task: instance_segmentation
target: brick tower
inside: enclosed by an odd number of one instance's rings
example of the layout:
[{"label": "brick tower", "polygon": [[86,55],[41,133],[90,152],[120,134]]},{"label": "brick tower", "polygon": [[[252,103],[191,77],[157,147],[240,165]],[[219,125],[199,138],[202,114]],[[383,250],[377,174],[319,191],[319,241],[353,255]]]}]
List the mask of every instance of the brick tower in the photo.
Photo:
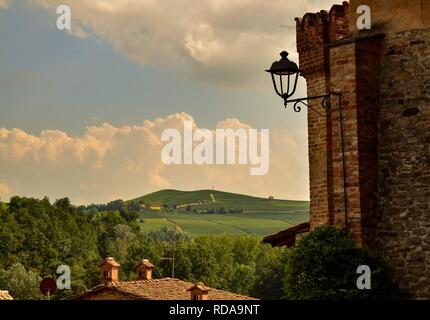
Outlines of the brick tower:
[{"label": "brick tower", "polygon": [[[372,11],[372,29],[359,31],[356,26],[358,1],[352,0],[341,5],[334,5],[329,12],[309,13],[297,20],[297,46],[302,74],[307,80],[307,96],[317,96],[332,92],[342,92],[341,104],[344,116],[344,158],[342,153],[338,103],[333,97],[331,117],[326,119],[312,112],[308,113],[311,216],[310,229],[323,225],[345,226],[346,222],[358,245],[366,244],[385,253],[391,260],[396,269],[396,274],[402,285],[419,297],[430,298],[430,1],[416,0],[365,1]],[[311,101],[312,108],[320,108],[320,101]],[[346,165],[346,185],[344,185],[343,159]]]}]

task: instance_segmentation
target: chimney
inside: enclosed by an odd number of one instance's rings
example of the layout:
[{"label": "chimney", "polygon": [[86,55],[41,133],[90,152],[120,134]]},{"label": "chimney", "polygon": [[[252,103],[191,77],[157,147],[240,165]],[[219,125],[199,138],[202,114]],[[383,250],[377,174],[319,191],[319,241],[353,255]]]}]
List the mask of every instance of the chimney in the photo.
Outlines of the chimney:
[{"label": "chimney", "polygon": [[143,259],[135,268],[135,272],[136,270],[138,280],[152,280],[152,272],[154,265],[150,263],[151,262],[147,259]]},{"label": "chimney", "polygon": [[190,291],[191,295],[191,300],[208,300],[208,293],[210,290],[209,288],[204,285],[204,283],[200,282],[199,283],[195,283],[192,287],[187,290],[188,291]]},{"label": "chimney", "polygon": [[111,282],[118,282],[119,280],[119,274],[120,264],[116,262],[114,258],[112,257],[107,257],[104,262],[99,265],[100,271],[101,269],[100,279],[100,283],[103,284]]}]

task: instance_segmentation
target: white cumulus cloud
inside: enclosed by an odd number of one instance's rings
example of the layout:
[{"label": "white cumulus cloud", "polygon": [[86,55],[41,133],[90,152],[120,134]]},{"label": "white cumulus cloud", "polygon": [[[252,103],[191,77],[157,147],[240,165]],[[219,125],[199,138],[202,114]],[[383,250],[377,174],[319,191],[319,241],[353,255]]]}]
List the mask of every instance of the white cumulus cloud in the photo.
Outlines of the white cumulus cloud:
[{"label": "white cumulus cloud", "polygon": [[0,0],[0,9],[8,8],[10,3],[9,4],[9,0]]},{"label": "white cumulus cloud", "polygon": [[[108,123],[97,126],[89,126],[82,136],[71,136],[65,132],[54,130],[44,130],[38,135],[32,135],[20,129],[12,129],[0,128],[0,196],[10,196],[14,194],[39,197],[47,196],[53,199],[61,197],[69,197],[76,203],[106,202],[118,198],[129,199],[164,188],[186,189],[187,190],[215,188],[221,190],[263,196],[271,196],[294,199],[308,199],[308,187],[307,147],[293,140],[286,130],[270,130],[270,170],[266,176],[250,176],[249,165],[164,165],[161,160],[162,143],[160,134],[166,129],[176,128],[183,133],[183,121],[194,121],[191,115],[184,113],[177,113],[166,117],[153,120],[146,120],[140,125],[116,127]],[[216,128],[248,129],[251,127],[237,119],[227,119],[217,124]],[[199,128],[198,123],[194,123],[194,129]],[[7,186],[13,185],[13,191]]]}]

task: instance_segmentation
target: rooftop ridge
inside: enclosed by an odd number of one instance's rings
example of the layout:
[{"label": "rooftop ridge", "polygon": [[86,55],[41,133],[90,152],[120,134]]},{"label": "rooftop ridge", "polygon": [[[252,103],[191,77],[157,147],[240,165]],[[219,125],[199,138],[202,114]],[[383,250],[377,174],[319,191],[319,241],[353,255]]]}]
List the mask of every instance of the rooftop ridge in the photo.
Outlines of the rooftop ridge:
[{"label": "rooftop ridge", "polygon": [[[188,282],[177,278],[164,277],[164,278],[151,279],[147,280],[148,279],[136,280],[119,281],[111,282],[107,282],[103,284],[100,285],[102,286],[108,286],[122,284],[134,284],[145,283],[154,282],[171,281],[175,281]],[[188,283],[192,284],[192,282],[190,282]]]},{"label": "rooftop ridge", "polygon": [[[188,288],[191,288],[195,283],[183,280],[176,278],[165,277],[165,278],[154,279],[148,280],[136,280],[113,282],[109,282],[101,284],[89,289],[82,293],[66,299],[75,299],[85,295],[89,293],[96,292],[103,289],[117,290],[124,293],[140,299],[142,298],[147,299],[154,299],[150,293],[140,292],[142,293],[137,293],[131,286],[135,285],[139,286],[139,284],[143,285],[147,284],[168,282],[181,283],[185,287],[177,292],[186,292]],[[205,286],[205,288],[209,290],[214,294],[223,295],[227,298],[232,297],[239,299],[254,300],[255,298],[223,290]]]}]

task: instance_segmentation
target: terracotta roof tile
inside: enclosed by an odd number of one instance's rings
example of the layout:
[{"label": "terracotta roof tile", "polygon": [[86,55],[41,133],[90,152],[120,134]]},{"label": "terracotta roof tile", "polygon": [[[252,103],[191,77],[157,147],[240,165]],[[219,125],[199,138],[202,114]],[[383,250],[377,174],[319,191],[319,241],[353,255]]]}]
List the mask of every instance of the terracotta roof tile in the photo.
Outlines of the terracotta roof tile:
[{"label": "terracotta roof tile", "polygon": [[117,263],[113,257],[110,257],[106,258],[104,262],[99,265],[99,267],[100,267],[105,264],[109,264],[115,267],[120,267],[120,264],[118,262]]},{"label": "terracotta roof tile", "polygon": [[[90,295],[106,289],[115,290],[137,299],[154,300],[190,300],[190,294],[188,290],[192,287],[196,287],[194,283],[184,281],[174,278],[164,278],[160,279],[144,280],[134,281],[112,282],[97,286],[81,294],[68,298],[72,300],[79,300],[85,298],[86,295]],[[208,295],[209,300],[255,300],[257,299],[207,287],[205,285],[205,290],[210,290],[209,297]]]},{"label": "terracotta roof tile", "polygon": [[201,291],[208,291],[212,290],[210,288],[205,286],[204,283],[200,282],[196,283],[191,287],[188,289],[187,290],[187,291],[191,291],[195,289],[197,289]]},{"label": "terracotta roof tile", "polygon": [[281,231],[276,234],[270,235],[265,237],[262,241],[262,243],[267,243],[272,245],[272,247],[281,246],[286,246],[290,247],[295,245],[296,239],[297,234],[305,233],[310,231],[310,222],[306,222],[301,224],[297,225],[286,230]]},{"label": "terracotta roof tile", "polygon": [[0,300],[13,300],[13,298],[9,293],[8,291],[0,291]]},{"label": "terracotta roof tile", "polygon": [[152,268],[155,266],[147,259],[143,259],[135,268],[136,270],[139,266],[143,265],[148,268]]}]

